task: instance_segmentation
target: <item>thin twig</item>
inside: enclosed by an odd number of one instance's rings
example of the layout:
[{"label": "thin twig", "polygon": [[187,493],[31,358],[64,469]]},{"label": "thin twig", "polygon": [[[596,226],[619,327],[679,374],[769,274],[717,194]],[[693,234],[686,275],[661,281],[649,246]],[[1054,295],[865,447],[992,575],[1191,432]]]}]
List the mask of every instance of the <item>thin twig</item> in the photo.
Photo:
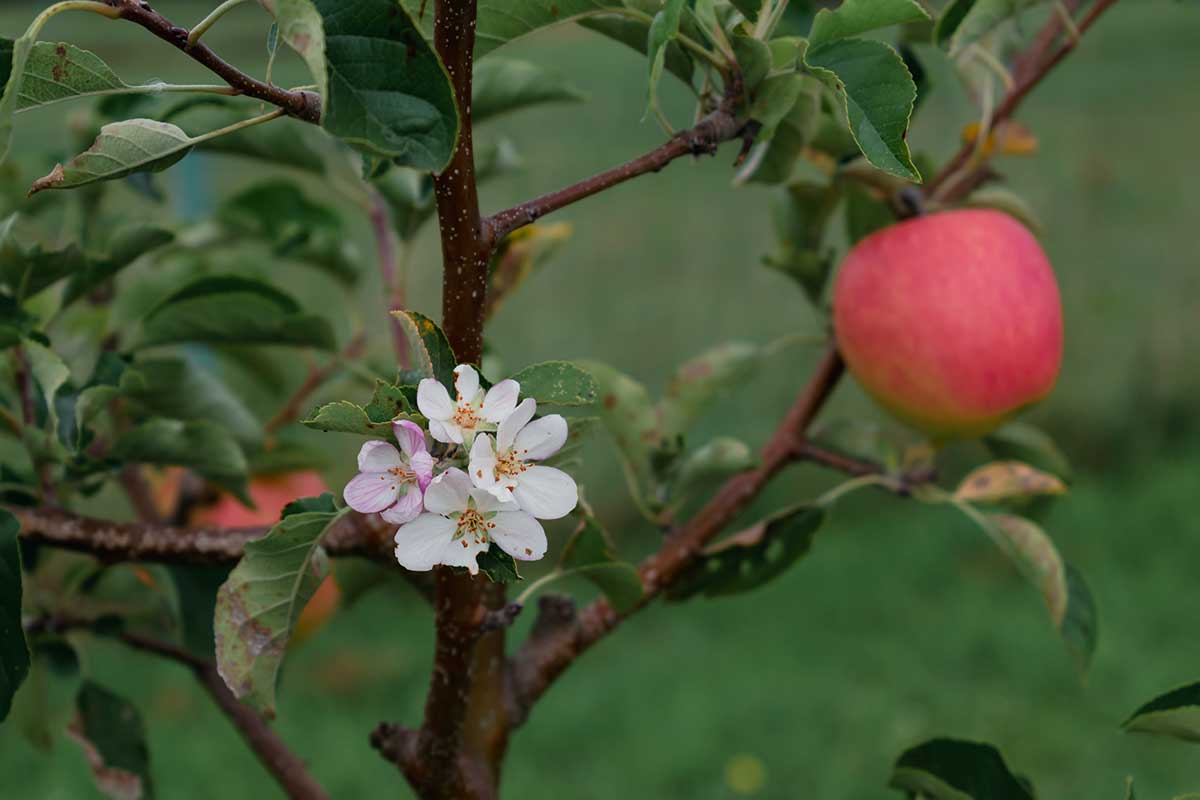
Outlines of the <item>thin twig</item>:
[{"label": "thin twig", "polygon": [[[395,230],[392,215],[386,200],[378,190],[372,189],[370,193],[370,219],[384,291],[385,300],[389,311],[406,309],[406,275],[401,268],[399,253],[401,244]],[[388,322],[391,329],[394,352],[400,368],[407,368],[410,363],[410,350],[403,327],[399,320],[389,313]]]},{"label": "thin twig", "polygon": [[[269,727],[264,719],[252,709],[239,701],[221,678],[212,662],[194,655],[176,644],[134,632],[124,631],[114,637],[131,648],[154,655],[187,667],[215,703],[235,727],[262,764],[273,776],[290,799],[297,800],[328,800],[329,795],[313,777],[302,759],[290,750],[286,743]],[[94,622],[81,618],[57,616],[42,618],[27,627],[29,633],[61,633],[68,630],[91,628]]]},{"label": "thin twig", "polygon": [[336,357],[322,367],[311,369],[305,379],[274,416],[264,424],[264,436],[269,437],[280,428],[296,420],[304,411],[309,398],[331,378],[345,367],[346,362],[359,358],[365,350],[365,334],[359,331]]},{"label": "thin twig", "polygon": [[314,124],[319,123],[321,114],[321,97],[312,91],[290,91],[258,80],[225,61],[201,41],[189,46],[187,30],[177,26],[143,2],[136,0],[105,0],[105,4],[119,11],[119,17],[139,25],[180,50],[224,80],[240,94],[262,100],[281,109],[290,116]]}]

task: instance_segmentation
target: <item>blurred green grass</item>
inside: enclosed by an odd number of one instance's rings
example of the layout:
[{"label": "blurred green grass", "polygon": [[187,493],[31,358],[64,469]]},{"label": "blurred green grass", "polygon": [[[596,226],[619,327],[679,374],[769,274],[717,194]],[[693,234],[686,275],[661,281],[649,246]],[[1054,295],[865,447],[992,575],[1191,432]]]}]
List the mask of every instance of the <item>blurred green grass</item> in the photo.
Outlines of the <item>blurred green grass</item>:
[{"label": "blurred green grass", "polygon": [[[1062,549],[1091,579],[1101,613],[1100,648],[1086,686],[1082,687],[1033,593],[969,526],[952,516],[866,494],[847,500],[807,561],[773,585],[746,597],[649,610],[584,658],[545,699],[514,741],[504,780],[505,796],[528,798],[719,798],[736,796],[723,774],[731,757],[742,753],[762,762],[761,797],[882,798],[890,761],[906,746],[941,733],[991,740],[1050,797],[1116,797],[1127,773],[1150,799],[1200,788],[1194,750],[1118,733],[1122,716],[1159,691],[1200,676],[1200,644],[1195,637],[1196,589],[1186,566],[1200,558],[1200,525],[1192,512],[1200,458],[1195,419],[1200,373],[1190,346],[1200,332],[1200,244],[1190,229],[1200,214],[1200,165],[1189,157],[1200,122],[1200,107],[1184,101],[1200,71],[1195,8],[1165,0],[1147,0],[1114,9],[1020,114],[1042,143],[1038,155],[1001,165],[1046,225],[1043,240],[1062,281],[1068,328],[1066,365],[1060,389],[1035,414],[1083,468],[1071,495],[1057,502],[1046,522]],[[489,332],[496,354],[510,369],[547,358],[590,357],[611,362],[659,391],[675,364],[731,337],[762,342],[819,325],[795,290],[756,262],[771,245],[766,191],[729,188],[731,148],[712,159],[681,163],[556,215],[574,225],[574,238],[542,275],[507,303]],[[429,613],[411,597],[378,593],[341,617],[288,661],[278,726],[337,798],[398,791],[399,777],[366,747],[366,734],[380,719],[418,720],[429,668]],[[585,32],[564,28],[516,46],[507,54],[552,63],[589,93],[584,105],[539,109],[491,123],[478,138],[510,137],[519,144],[527,169],[483,191],[484,210],[499,208],[612,165],[661,141],[656,125],[639,122],[644,104],[644,60]],[[150,726],[155,776],[163,797],[275,797],[277,789],[182,671],[98,644],[88,648],[84,668],[96,680],[135,697]],[[0,728],[0,787],[21,797],[74,798],[92,793],[81,754],[65,740],[42,756],[8,724]],[[113,22],[63,17],[45,33],[95,48],[125,78],[204,79],[172,49]],[[698,434],[728,433],[759,443],[802,382],[813,355],[798,346],[781,355],[745,392],[729,396]],[[624,550],[632,556],[652,547],[651,534],[629,516],[609,446],[596,443],[582,477]],[[933,63],[937,87],[909,139],[937,161],[950,152],[969,112],[953,79]],[[261,70],[265,24],[248,6],[209,35],[219,50]],[[20,118],[17,153],[38,153],[63,141],[71,107],[59,106]],[[212,159],[167,175],[173,190],[209,170],[216,197],[258,176],[243,164]],[[436,310],[440,285],[435,242],[421,240],[411,279],[413,307]],[[794,499],[831,479],[805,467],[781,480],[759,507]],[[836,395],[832,417],[875,413],[849,384]],[[689,113],[680,87],[663,85],[669,114],[682,126]],[[183,25],[201,16],[201,5],[168,1],[162,8]],[[383,331],[371,280],[361,293],[372,330]],[[5,7],[5,33],[19,32],[33,12]],[[317,295],[321,289],[296,272],[291,290]],[[53,695],[69,697],[70,682],[57,682]],[[302,81],[290,60],[280,69]]]}]

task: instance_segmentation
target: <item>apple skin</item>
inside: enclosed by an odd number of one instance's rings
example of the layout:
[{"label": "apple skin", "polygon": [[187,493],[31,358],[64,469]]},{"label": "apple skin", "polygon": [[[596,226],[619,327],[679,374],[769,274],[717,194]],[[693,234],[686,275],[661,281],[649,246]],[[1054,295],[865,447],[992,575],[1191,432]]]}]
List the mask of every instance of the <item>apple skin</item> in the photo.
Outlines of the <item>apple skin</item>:
[{"label": "apple skin", "polygon": [[889,226],[863,239],[848,253],[837,276],[833,293],[833,321],[839,348],[852,375],[878,403],[901,420],[939,440],[981,436],[995,429],[1019,410],[1046,397],[1055,384],[1062,361],[1063,327],[1059,289],[1049,261],[1033,235],[1015,219],[994,210],[970,209],[934,213]]},{"label": "apple skin", "polygon": [[[297,498],[317,496],[329,490],[319,473],[311,470],[252,478],[249,487],[249,493],[256,509],[247,508],[231,495],[224,494],[215,504],[198,510],[193,514],[193,522],[219,525],[223,527],[244,527],[273,524],[279,520],[283,507]],[[311,637],[324,625],[333,614],[340,602],[340,592],[333,575],[329,575],[321,583],[300,614],[290,641],[290,645],[298,645]]]}]

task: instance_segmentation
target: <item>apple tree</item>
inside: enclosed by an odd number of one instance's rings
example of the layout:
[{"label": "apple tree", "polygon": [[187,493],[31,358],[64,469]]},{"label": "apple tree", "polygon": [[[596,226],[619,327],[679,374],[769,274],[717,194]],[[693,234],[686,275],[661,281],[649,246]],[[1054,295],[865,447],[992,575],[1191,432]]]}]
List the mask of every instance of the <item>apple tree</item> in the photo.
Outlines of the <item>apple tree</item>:
[{"label": "apple tree", "polygon": [[[336,597],[364,583],[409,582],[433,607],[433,666],[423,718],[380,723],[368,740],[422,798],[496,797],[510,737],[577,659],[650,604],[699,603],[756,589],[807,556],[831,505],[864,488],[961,511],[1027,575],[1081,671],[1097,642],[1095,608],[1084,577],[1026,511],[1036,497],[1066,493],[1070,467],[1051,439],[1016,416],[1051,392],[1061,364],[1063,333],[1057,281],[1020,201],[995,187],[1004,154],[1025,148],[1031,135],[1016,119],[1022,100],[1076,48],[1116,0],[1039,2],[853,0],[260,0],[257,12],[271,61],[288,47],[311,73],[306,85],[285,87],[223,59],[203,39],[242,0],[226,0],[190,29],[139,0],[60,0],[1,46],[0,153],[11,163],[37,163],[11,144],[26,109],[71,103],[78,151],[28,183],[28,197],[8,197],[0,234],[0,418],[10,445],[0,466],[0,720],[41,662],[101,636],[188,668],[289,797],[329,796],[271,725],[289,642],[309,634]],[[659,399],[615,364],[553,360],[501,372],[489,356],[488,322],[564,237],[544,216],[638,178],[627,191],[651,191],[672,161],[720,156],[739,192],[771,192],[778,240],[764,256],[829,323],[807,378],[797,372],[795,400],[757,451],[738,439],[697,437],[695,423],[714,399],[778,356],[779,346],[715,342],[677,370]],[[503,179],[511,154],[475,133],[512,110],[579,98],[548,66],[505,57],[508,42],[569,22],[646,55],[645,117],[663,126],[662,144],[608,170],[490,214],[478,202],[480,182]],[[151,796],[150,752],[134,702],[89,679],[80,685],[72,728],[103,791],[122,798]],[[901,754],[891,783],[912,797],[1022,798],[1033,792],[990,745],[938,738]],[[127,83],[97,53],[41,36],[46,22],[69,11],[104,25],[136,26],[211,72],[210,84]],[[263,177],[198,218],[151,225],[124,212],[119,191],[155,198],[157,176],[197,150]],[[940,165],[910,152],[908,126],[926,90],[916,42],[940,46],[978,103],[959,149]],[[621,557],[574,474],[606,435],[622,456],[630,505],[663,531],[654,551],[637,565]],[[387,327],[363,329],[349,290],[307,308],[270,265],[298,261],[344,287],[378,269]],[[847,374],[914,432],[904,443],[881,439],[863,424],[820,420]],[[410,308],[406,288],[414,239],[435,229],[441,248],[441,310]],[[1140,708],[1128,727],[1196,738],[1197,687],[1186,687]],[[803,461],[846,477],[833,490],[775,509],[757,502],[778,474]],[[358,461],[331,467],[352,479],[327,491],[308,429],[353,443]],[[939,447],[961,438],[982,439],[992,456],[955,481],[939,475]],[[691,124],[678,129],[657,100],[662,81],[682,81],[696,101]],[[365,255],[348,244],[344,217],[368,221],[376,251]],[[572,574],[592,582],[598,598],[579,604],[556,581]],[[239,269],[223,252],[251,247],[262,269]],[[508,641],[519,614],[537,615],[524,641]],[[276,411],[265,418],[248,410],[247,395],[265,397]],[[298,174],[327,188],[318,201],[298,187]],[[280,369],[300,353],[311,367],[301,377]]]}]

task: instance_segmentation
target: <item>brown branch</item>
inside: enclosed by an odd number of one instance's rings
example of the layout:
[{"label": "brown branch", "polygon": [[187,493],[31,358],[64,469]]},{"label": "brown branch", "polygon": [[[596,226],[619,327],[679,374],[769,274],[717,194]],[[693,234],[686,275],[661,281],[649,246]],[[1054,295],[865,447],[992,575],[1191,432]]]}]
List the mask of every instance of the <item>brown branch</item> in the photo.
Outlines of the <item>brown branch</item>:
[{"label": "brown branch", "polygon": [[579,182],[497,213],[484,220],[484,230],[490,242],[497,244],[513,231],[530,224],[543,216],[641,175],[659,171],[676,159],[688,155],[714,154],[721,143],[738,138],[746,122],[737,118],[733,111],[740,95],[731,92],[719,108],[702,119],[693,127],[676,133],[665,143],[645,154],[618,166]]},{"label": "brown branch", "polygon": [[[232,528],[205,525],[189,527],[143,522],[115,522],[45,507],[34,508],[6,505],[0,507],[10,511],[19,520],[21,539],[41,544],[86,553],[110,562],[136,561],[158,563],[203,564],[234,564],[243,556],[245,543],[265,536],[272,526],[261,526]],[[395,527],[385,523],[376,515],[362,515],[351,511],[327,532],[322,544],[330,556],[361,556],[383,563],[395,564],[392,538]]]},{"label": "brown branch", "polygon": [[[1015,59],[1013,70],[1013,84],[991,117],[992,128],[1010,118],[1025,98],[1078,44],[1078,38],[1069,35],[1057,48],[1052,49],[1062,34],[1065,27],[1061,18],[1055,14],[1045,25],[1028,48]],[[962,198],[980,184],[980,173],[987,170],[986,159],[977,158],[977,143],[967,141],[925,188],[926,195],[939,201],[948,202]],[[1107,9],[1115,5],[1118,0],[1097,0],[1077,25],[1080,36],[1087,31]],[[1071,7],[1080,5],[1072,0]]]},{"label": "brown branch", "polygon": [[[670,534],[659,550],[640,564],[639,571],[645,593],[636,611],[648,604],[698,557],[705,545],[718,535],[757,495],[780,470],[797,458],[811,457],[815,451],[806,444],[805,433],[843,375],[845,363],[831,343],[809,381],[761,453],[761,463],[757,468],[732,476],[691,520]],[[554,601],[541,600],[541,611],[534,630],[512,662],[513,701],[516,712],[514,724],[522,721],[532,705],[575,659],[624,620],[602,597],[576,614]]]},{"label": "brown branch", "polygon": [[254,78],[225,61],[206,45],[198,42],[189,47],[187,41],[189,30],[179,27],[151,8],[150,3],[137,0],[102,0],[119,11],[119,17],[139,25],[164,41],[174,46],[221,78],[239,94],[258,99],[280,108],[290,116],[314,124],[319,124],[321,112],[321,98],[316,93],[308,91],[289,91]]},{"label": "brown branch", "polygon": [[328,380],[341,371],[345,363],[361,356],[365,349],[365,336],[361,331],[346,345],[340,353],[323,367],[311,369],[305,379],[275,415],[264,424],[264,435],[268,437],[280,428],[296,420],[305,411],[305,405],[313,393],[322,387]]},{"label": "brown branch", "polygon": [[[329,795],[309,772],[307,766],[267,724],[261,716],[236,698],[221,678],[213,662],[198,657],[175,644],[134,632],[123,631],[115,637],[131,648],[172,661],[190,669],[200,684],[230,721],[259,760],[277,781],[288,797],[294,800],[328,800]],[[39,619],[27,628],[29,633],[61,633],[67,630],[92,628],[93,623],[86,619],[62,616]]]}]

